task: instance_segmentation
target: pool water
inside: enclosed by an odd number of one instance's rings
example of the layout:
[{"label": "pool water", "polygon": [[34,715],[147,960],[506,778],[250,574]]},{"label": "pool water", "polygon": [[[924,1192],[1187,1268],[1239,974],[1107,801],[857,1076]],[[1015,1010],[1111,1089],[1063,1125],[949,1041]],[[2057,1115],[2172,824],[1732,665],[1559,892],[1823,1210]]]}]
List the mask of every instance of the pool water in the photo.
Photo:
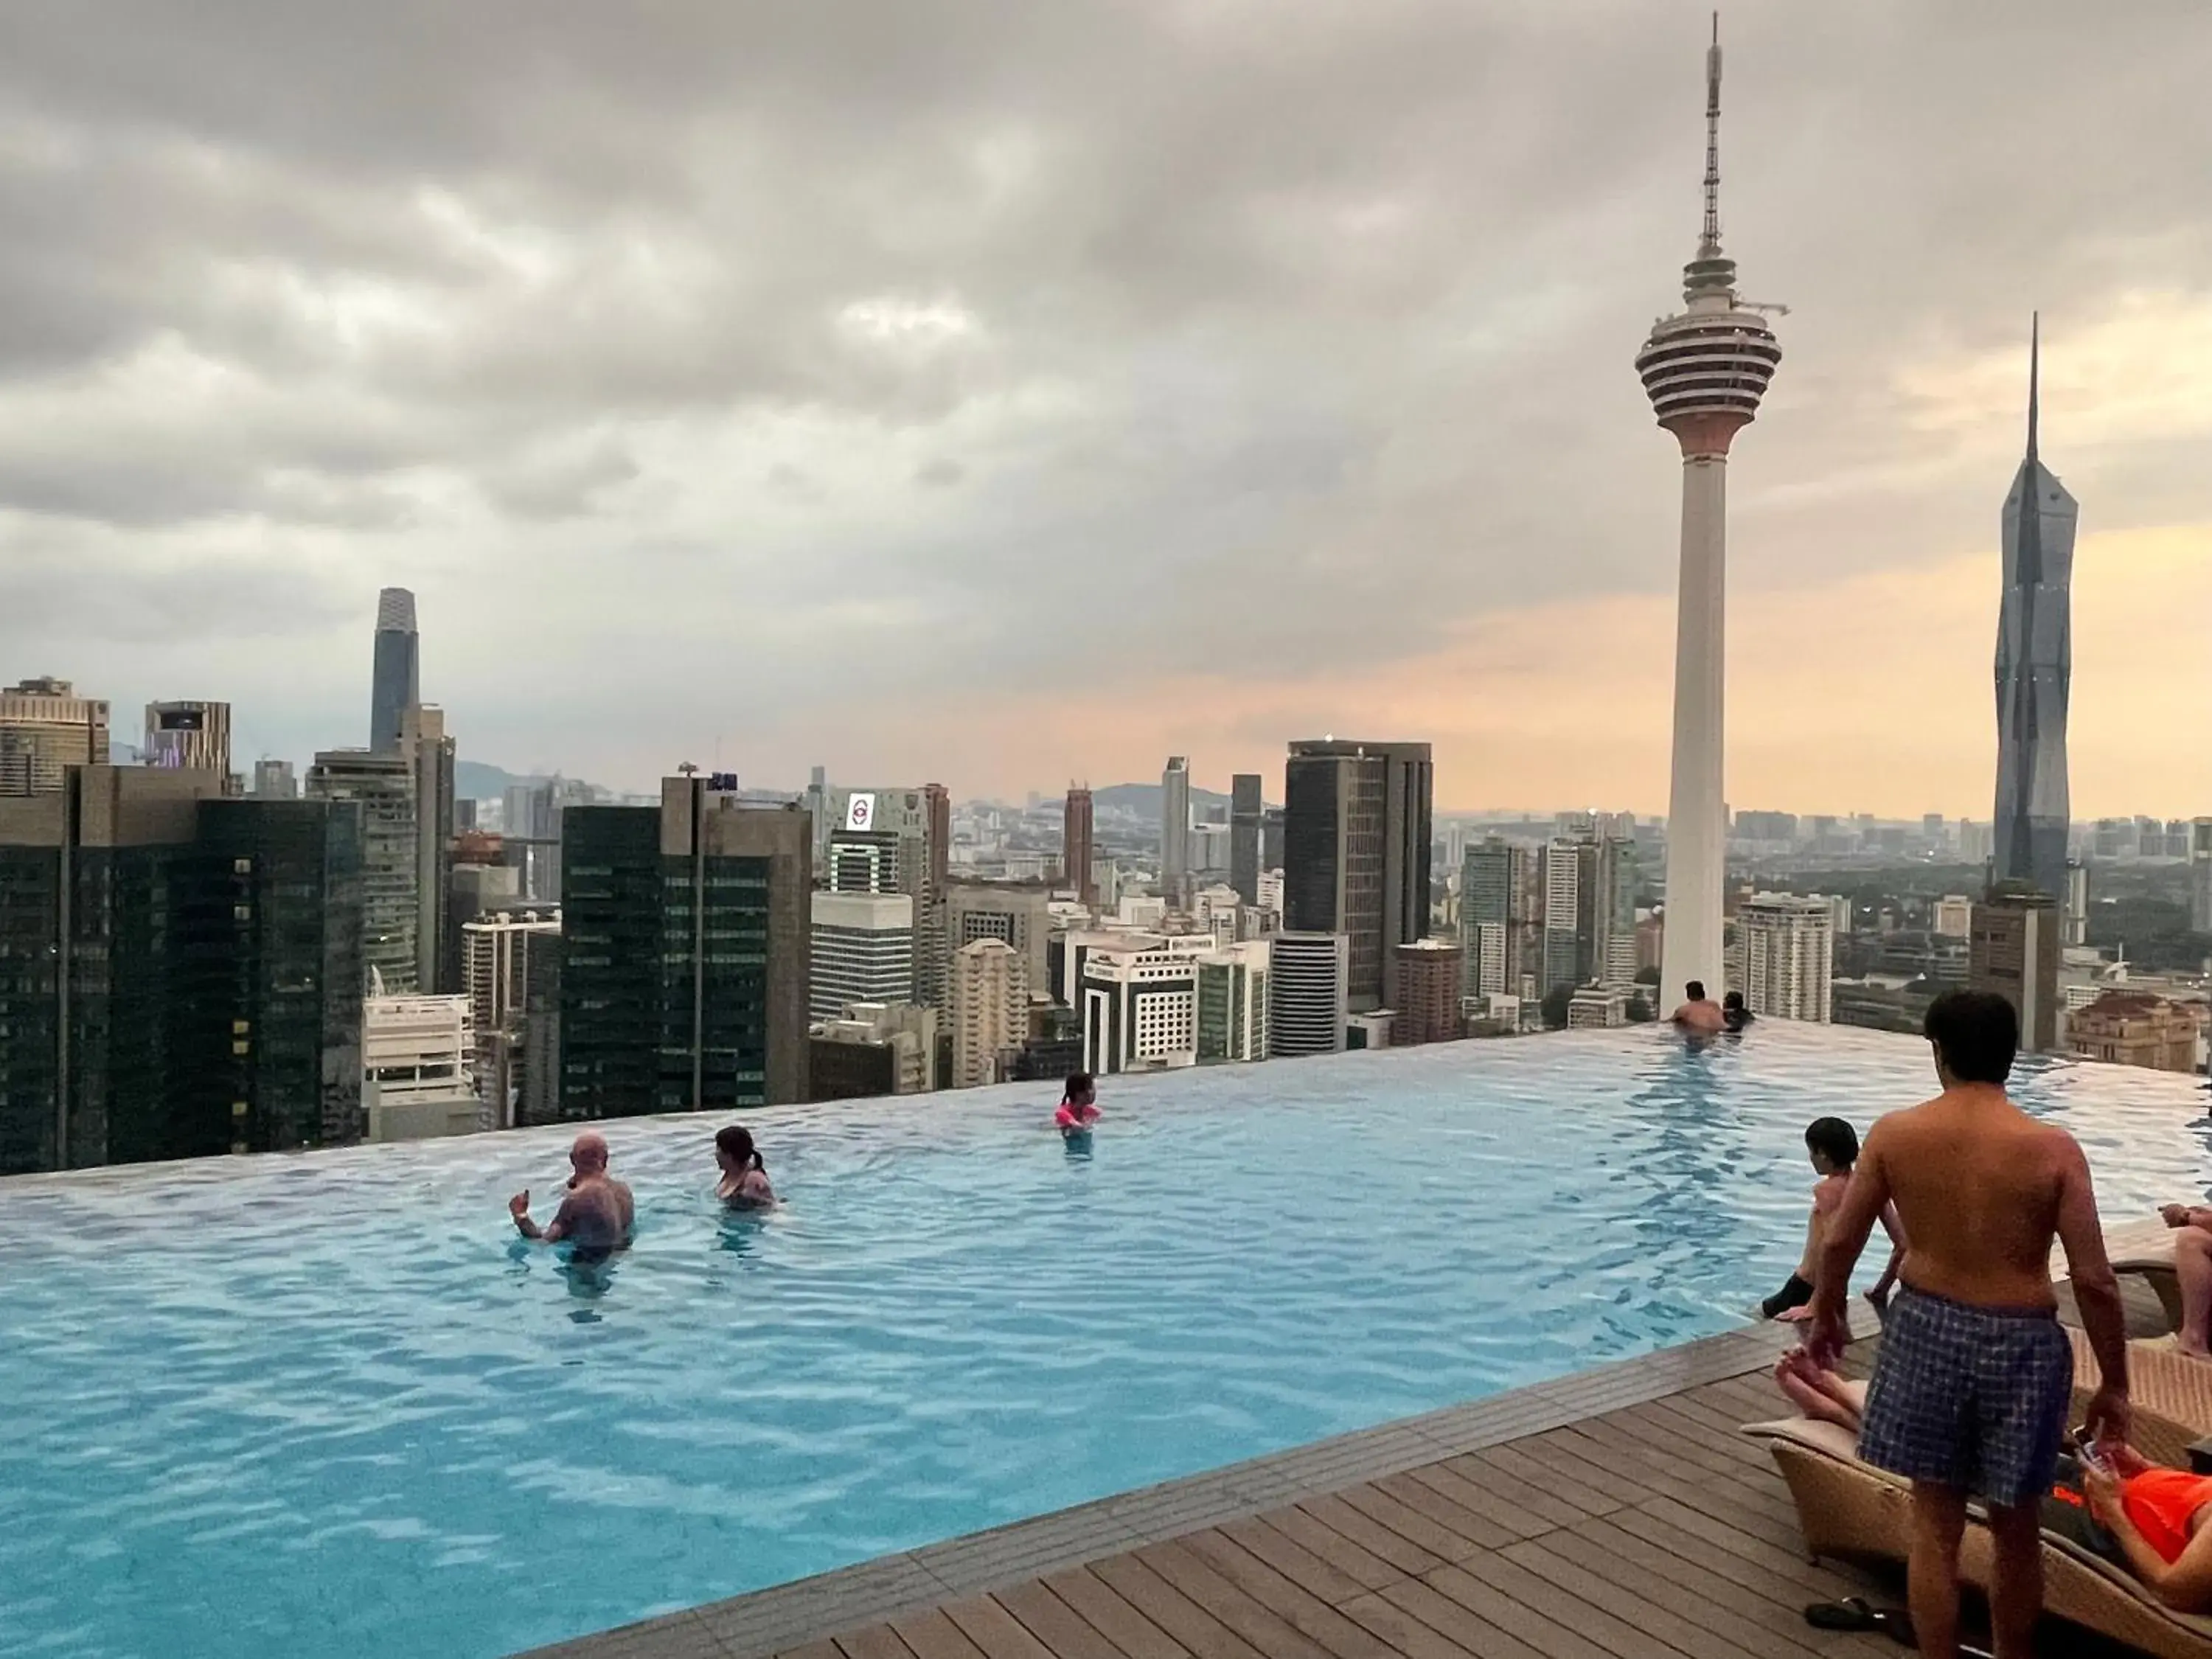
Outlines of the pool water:
[{"label": "pool water", "polygon": [[[662,1118],[606,1126],[641,1212],[635,1249],[596,1271],[514,1238],[504,1200],[529,1184],[543,1215],[565,1169],[562,1131],[1,1182],[0,1498],[0,1651],[50,1656],[485,1657],[711,1600],[1726,1329],[1796,1264],[1808,1183],[1801,1128],[1828,1111],[1858,1121],[1929,1091],[1924,1044],[1869,1033],[1762,1024],[1749,1040],[1695,1054],[1652,1027],[1106,1081],[1094,1146],[1071,1153],[1050,1128],[1048,1087],[769,1111],[750,1117],[787,1206],[763,1219],[727,1217],[712,1200],[711,1120]],[[2109,1215],[2205,1194],[2212,1167],[2201,1089],[2185,1078],[2061,1062],[2025,1070],[2021,1094],[2082,1136]]]}]

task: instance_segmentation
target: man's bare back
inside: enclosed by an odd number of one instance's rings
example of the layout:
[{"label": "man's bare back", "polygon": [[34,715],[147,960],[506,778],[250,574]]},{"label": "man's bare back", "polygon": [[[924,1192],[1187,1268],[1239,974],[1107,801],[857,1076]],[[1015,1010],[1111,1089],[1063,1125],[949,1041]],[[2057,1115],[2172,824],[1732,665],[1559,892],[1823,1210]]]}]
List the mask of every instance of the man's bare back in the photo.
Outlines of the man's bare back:
[{"label": "man's bare back", "polygon": [[554,1220],[541,1230],[530,1218],[528,1189],[511,1199],[508,1210],[523,1237],[550,1243],[569,1242],[586,1250],[619,1250],[629,1243],[635,1218],[634,1199],[629,1186],[607,1174],[609,1151],[604,1137],[590,1130],[576,1137],[570,1152],[573,1174],[564,1190],[562,1203]]},{"label": "man's bare back", "polygon": [[[1900,1274],[1907,1286],[1961,1303],[1986,1307],[2045,1308],[2056,1305],[2050,1274],[2051,1246],[2063,1231],[2074,1233],[2069,1246],[2097,1226],[2083,1155],[2070,1134],[2031,1118],[2011,1103],[2000,1087],[1970,1083],[1877,1121],[1866,1143],[1861,1166],[1872,1163],[1895,1205],[1909,1242]],[[2066,1216],[2069,1195],[2085,1213]]]}]

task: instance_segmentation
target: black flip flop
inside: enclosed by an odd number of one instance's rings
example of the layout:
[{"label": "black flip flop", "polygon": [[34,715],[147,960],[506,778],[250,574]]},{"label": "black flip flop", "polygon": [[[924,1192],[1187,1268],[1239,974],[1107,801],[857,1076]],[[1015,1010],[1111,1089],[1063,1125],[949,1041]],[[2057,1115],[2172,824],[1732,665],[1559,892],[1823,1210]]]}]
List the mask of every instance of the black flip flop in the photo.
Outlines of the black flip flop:
[{"label": "black flip flop", "polygon": [[1902,1646],[1912,1647],[1917,1644],[1909,1615],[1904,1609],[1877,1609],[1860,1597],[1848,1597],[1840,1601],[1810,1604],[1803,1610],[1808,1624],[1816,1628],[1840,1632],[1876,1632],[1888,1635]]}]

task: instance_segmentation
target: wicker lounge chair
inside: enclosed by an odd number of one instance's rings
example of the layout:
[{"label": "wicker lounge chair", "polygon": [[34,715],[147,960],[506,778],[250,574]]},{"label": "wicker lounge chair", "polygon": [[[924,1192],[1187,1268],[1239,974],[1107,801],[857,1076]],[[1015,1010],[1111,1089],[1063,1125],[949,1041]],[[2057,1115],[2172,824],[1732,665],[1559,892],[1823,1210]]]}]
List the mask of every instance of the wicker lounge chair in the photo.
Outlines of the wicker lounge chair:
[{"label": "wicker lounge chair", "polygon": [[[2184,1356],[2169,1346],[2157,1341],[2134,1341],[2128,1345],[2133,1426],[2130,1437],[2136,1449],[2153,1462],[2182,1468],[2193,1465],[2192,1446],[2212,1434],[2212,1364]],[[2073,1347],[2075,1407],[2077,1420],[2101,1375],[2084,1333],[2069,1326],[2068,1334]]]},{"label": "wicker lounge chair", "polygon": [[[1808,1552],[1814,1557],[1900,1561],[1906,1558],[1911,1531],[1909,1487],[1896,1477],[1858,1460],[1853,1435],[1834,1425],[1795,1419],[1747,1426],[1743,1431],[1767,1444],[1792,1492]],[[2158,1659],[2206,1659],[2212,1655],[2212,1619],[2176,1613],[2162,1607],[2134,1577],[2062,1538],[2045,1534],[2045,1607],[2050,1613],[2139,1649]],[[1992,1570],[1992,1541],[1984,1524],[1971,1520],[1962,1546],[1960,1568],[1964,1582],[1985,1589]]]}]

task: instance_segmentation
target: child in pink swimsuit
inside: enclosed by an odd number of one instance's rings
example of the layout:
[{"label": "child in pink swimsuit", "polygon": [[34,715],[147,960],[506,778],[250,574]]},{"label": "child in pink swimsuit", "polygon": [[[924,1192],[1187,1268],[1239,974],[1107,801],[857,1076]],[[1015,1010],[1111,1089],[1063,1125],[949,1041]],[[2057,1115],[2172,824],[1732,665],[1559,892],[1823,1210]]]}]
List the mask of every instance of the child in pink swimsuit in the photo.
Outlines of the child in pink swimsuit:
[{"label": "child in pink swimsuit", "polygon": [[1086,1073],[1076,1073],[1067,1077],[1063,1099],[1055,1114],[1055,1125],[1066,1139],[1086,1134],[1102,1115],[1094,1103],[1095,1086],[1091,1076]]}]

